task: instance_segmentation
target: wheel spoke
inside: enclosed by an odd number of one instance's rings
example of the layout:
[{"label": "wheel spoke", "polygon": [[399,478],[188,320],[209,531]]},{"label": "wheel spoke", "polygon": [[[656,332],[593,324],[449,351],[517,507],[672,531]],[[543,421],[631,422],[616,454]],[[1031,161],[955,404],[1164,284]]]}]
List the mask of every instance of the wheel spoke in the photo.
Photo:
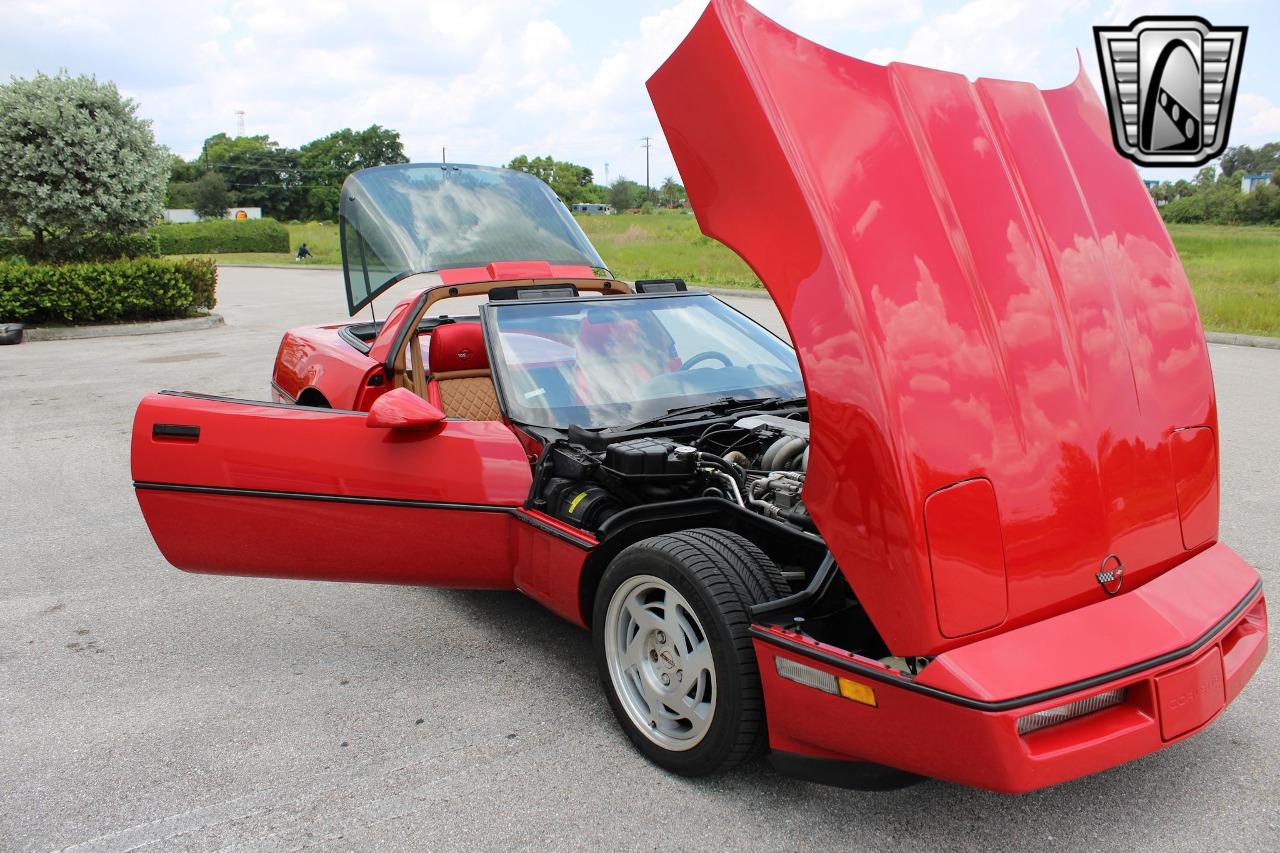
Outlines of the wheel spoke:
[{"label": "wheel spoke", "polygon": [[673,608],[668,615],[668,622],[673,624],[673,628],[676,632],[675,636],[678,638],[681,654],[685,655],[703,640],[700,630],[696,626],[694,616],[682,607]]},{"label": "wheel spoke", "polygon": [[644,642],[641,635],[635,635],[626,648],[622,657],[625,667],[639,669],[644,660]]},{"label": "wheel spoke", "polygon": [[640,575],[619,587],[610,601],[605,623],[606,657],[616,694],[634,725],[653,741],[666,749],[687,749],[699,743],[713,721],[715,709],[715,669],[709,643],[699,619],[686,599],[664,579]]},{"label": "wheel spoke", "polygon": [[708,641],[702,639],[683,660],[683,665],[686,675],[686,679],[699,677],[704,672],[710,673],[713,668],[713,659]]},{"label": "wheel spoke", "polygon": [[630,618],[632,624],[638,628],[640,637],[652,631],[663,627],[663,620],[648,606],[642,602],[632,599],[625,604],[626,613]]}]

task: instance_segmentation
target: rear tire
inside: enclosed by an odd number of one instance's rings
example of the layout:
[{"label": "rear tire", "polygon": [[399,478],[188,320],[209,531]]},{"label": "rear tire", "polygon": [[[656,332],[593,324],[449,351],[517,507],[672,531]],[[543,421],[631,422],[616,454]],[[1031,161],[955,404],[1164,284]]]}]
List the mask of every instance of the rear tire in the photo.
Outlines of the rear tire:
[{"label": "rear tire", "polygon": [[737,534],[713,528],[700,528],[650,538],[629,546],[612,561],[601,580],[594,607],[594,637],[600,678],[616,718],[637,749],[659,766],[681,775],[696,776],[727,769],[763,751],[766,737],[762,691],[749,632],[749,607],[785,595],[790,591],[778,568],[757,546]]}]

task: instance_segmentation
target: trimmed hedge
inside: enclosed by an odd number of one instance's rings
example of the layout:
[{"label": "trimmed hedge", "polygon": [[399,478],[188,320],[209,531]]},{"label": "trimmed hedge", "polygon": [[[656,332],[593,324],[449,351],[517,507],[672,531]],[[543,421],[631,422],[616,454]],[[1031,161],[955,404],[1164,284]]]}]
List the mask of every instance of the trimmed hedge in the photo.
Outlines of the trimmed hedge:
[{"label": "trimmed hedge", "polygon": [[197,254],[235,252],[290,252],[289,232],[284,225],[273,219],[243,220],[209,220],[193,223],[168,223],[155,226],[150,231],[157,238],[160,254]]},{"label": "trimmed hedge", "polygon": [[11,257],[21,257],[33,262],[50,262],[57,263],[103,261],[123,258],[154,257],[160,255],[160,246],[155,236],[149,232],[118,235],[95,234],[72,238],[59,238],[46,241],[43,257],[35,257],[34,240],[30,237],[0,237],[0,258]]},{"label": "trimmed hedge", "polygon": [[33,264],[20,260],[0,260],[0,322],[79,324],[102,322],[171,319],[189,316],[199,309],[211,309],[216,303],[216,264],[210,259],[137,258],[105,262],[54,264]]}]

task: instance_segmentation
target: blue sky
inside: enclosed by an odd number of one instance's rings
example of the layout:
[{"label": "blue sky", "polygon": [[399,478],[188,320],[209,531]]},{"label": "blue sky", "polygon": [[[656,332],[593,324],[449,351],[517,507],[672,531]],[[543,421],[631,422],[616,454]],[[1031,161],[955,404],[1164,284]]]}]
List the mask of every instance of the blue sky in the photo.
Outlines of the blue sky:
[{"label": "blue sky", "polygon": [[[654,183],[676,172],[644,90],[644,81],[687,31],[706,0],[629,0],[625,3],[572,0],[337,0],[226,0],[184,3],[67,0],[0,0],[0,74],[25,76],[62,67],[113,81],[139,102],[159,141],[184,156],[194,156],[206,135],[236,130],[235,110],[244,109],[247,133],[265,133],[293,147],[339,127],[378,123],[401,131],[407,152],[414,160],[437,160],[442,144],[457,162],[502,163],[519,153],[550,154],[590,166],[598,177],[644,179],[643,135],[655,136],[652,169]],[[982,76],[1029,80],[1043,87],[1061,86],[1075,76],[1077,48],[1097,83],[1091,26],[1126,23],[1142,14],[1198,14],[1217,24],[1250,26],[1231,144],[1280,140],[1280,16],[1273,1],[1170,3],[1154,0],[972,0],[963,3],[921,0],[758,0],[757,7],[800,34],[848,54],[877,62],[904,61]],[[1146,170],[1156,177],[1183,177],[1182,170]]]}]

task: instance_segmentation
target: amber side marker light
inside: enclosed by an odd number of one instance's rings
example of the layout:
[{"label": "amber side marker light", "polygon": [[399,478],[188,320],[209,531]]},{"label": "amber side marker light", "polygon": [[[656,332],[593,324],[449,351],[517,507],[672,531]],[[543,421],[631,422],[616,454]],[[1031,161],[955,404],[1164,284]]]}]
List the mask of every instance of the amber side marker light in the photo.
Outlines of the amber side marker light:
[{"label": "amber side marker light", "polygon": [[1126,696],[1127,688],[1117,688],[1096,695],[1021,717],[1017,722],[1017,731],[1021,736],[1034,731],[1058,724],[1107,708],[1122,704]]},{"label": "amber side marker light", "polygon": [[874,690],[870,686],[842,677],[837,677],[816,668],[777,656],[775,662],[778,675],[782,678],[866,705],[876,708],[877,702]]}]

